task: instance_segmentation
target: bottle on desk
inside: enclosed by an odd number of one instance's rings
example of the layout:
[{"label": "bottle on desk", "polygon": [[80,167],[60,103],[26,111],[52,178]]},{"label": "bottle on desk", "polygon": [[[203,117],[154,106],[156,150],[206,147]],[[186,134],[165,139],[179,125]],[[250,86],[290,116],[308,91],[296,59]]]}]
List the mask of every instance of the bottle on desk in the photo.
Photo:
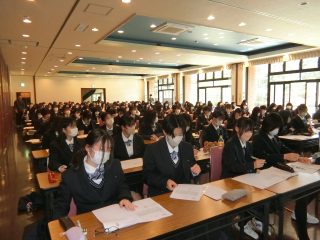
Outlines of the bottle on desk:
[{"label": "bottle on desk", "polygon": [[217,146],[221,146],[220,147],[224,146],[224,140],[222,136],[223,135],[220,135],[218,141]]},{"label": "bottle on desk", "polygon": [[57,182],[57,178],[55,172],[54,172],[50,170],[48,170],[48,179],[49,183],[53,183]]}]

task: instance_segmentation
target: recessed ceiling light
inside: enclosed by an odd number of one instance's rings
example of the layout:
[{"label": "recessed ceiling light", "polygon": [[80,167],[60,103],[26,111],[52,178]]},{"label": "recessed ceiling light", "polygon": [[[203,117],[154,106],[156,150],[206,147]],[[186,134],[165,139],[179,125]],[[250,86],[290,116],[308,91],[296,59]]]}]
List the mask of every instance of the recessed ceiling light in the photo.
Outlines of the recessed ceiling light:
[{"label": "recessed ceiling light", "polygon": [[159,52],[155,52],[156,55],[159,55],[161,53]]},{"label": "recessed ceiling light", "polygon": [[242,22],[237,25],[241,27],[248,25],[244,22]]},{"label": "recessed ceiling light", "polygon": [[28,17],[23,17],[23,21],[22,19],[23,22],[28,24],[32,23],[31,19]]},{"label": "recessed ceiling light", "polygon": [[222,39],[225,37],[223,36],[218,37],[221,39]]},{"label": "recessed ceiling light", "polygon": [[49,74],[52,72],[50,71],[46,72]]},{"label": "recessed ceiling light", "polygon": [[161,59],[158,61],[162,62],[164,60]]},{"label": "recessed ceiling light", "polygon": [[117,31],[119,34],[123,34],[125,32],[123,30],[119,30]]},{"label": "recessed ceiling light", "polygon": [[141,57],[138,59],[143,60],[143,58]]},{"label": "recessed ceiling light", "polygon": [[64,59],[59,59],[60,62],[64,62]]},{"label": "recessed ceiling light", "polygon": [[54,71],[56,69],[52,68],[51,71]]},{"label": "recessed ceiling light", "polygon": [[135,53],[137,51],[135,50],[131,50],[131,52]]},{"label": "recessed ceiling light", "polygon": [[81,57],[77,59],[82,60],[83,60],[83,57]]},{"label": "recessed ceiling light", "polygon": [[93,67],[92,66],[92,70],[95,70],[97,68]]},{"label": "recessed ceiling light", "polygon": [[57,68],[59,66],[56,65],[53,67]]},{"label": "recessed ceiling light", "polygon": [[128,4],[131,3],[131,0],[122,0],[122,3]]},{"label": "recessed ceiling light", "polygon": [[217,43],[212,44],[215,46],[216,46],[220,45]]},{"label": "recessed ceiling light", "polygon": [[208,33],[204,33],[203,36],[208,36]]},{"label": "recessed ceiling light", "polygon": [[210,38],[206,37],[205,36],[204,40],[208,40]]},{"label": "recessed ceiling light", "polygon": [[140,62],[140,60],[138,59],[135,61]]},{"label": "recessed ceiling light", "polygon": [[31,36],[27,34],[22,34],[22,37],[27,38],[29,38]]},{"label": "recessed ceiling light", "polygon": [[22,68],[21,71],[22,71],[26,70]]},{"label": "recessed ceiling light", "polygon": [[173,37],[170,39],[174,41],[178,38]]},{"label": "recessed ceiling light", "polygon": [[81,45],[79,44],[75,44],[75,47],[81,47]]},{"label": "recessed ceiling light", "polygon": [[208,19],[210,21],[215,19],[216,18],[212,15],[210,15],[207,17],[207,21]]},{"label": "recessed ceiling light", "polygon": [[116,62],[119,62],[119,60],[116,60]]},{"label": "recessed ceiling light", "polygon": [[100,30],[97,28],[92,28],[91,30],[94,32],[98,32]]},{"label": "recessed ceiling light", "polygon": [[221,35],[224,35],[224,32],[220,32],[217,34]]},{"label": "recessed ceiling light", "polygon": [[26,64],[26,62],[21,62],[21,64]]},{"label": "recessed ceiling light", "polygon": [[72,55],[72,52],[67,52],[68,55]]},{"label": "recessed ceiling light", "polygon": [[268,32],[272,31],[272,29],[271,28],[267,28],[267,29],[264,30]]},{"label": "recessed ceiling light", "polygon": [[24,51],[25,52],[20,52],[25,55],[28,53]]},{"label": "recessed ceiling light", "polygon": [[119,56],[117,57],[121,59],[122,57],[123,56]]},{"label": "recessed ceiling light", "polygon": [[289,33],[288,36],[294,36],[296,34],[292,33]]},{"label": "recessed ceiling light", "polygon": [[179,57],[182,55],[180,54],[175,55],[178,57]]},{"label": "recessed ceiling light", "polygon": [[22,60],[26,60],[26,58],[24,57],[21,58]]},{"label": "recessed ceiling light", "polygon": [[150,27],[151,28],[156,28],[157,26],[155,24],[151,24]]},{"label": "recessed ceiling light", "polygon": [[146,64],[150,65],[152,63],[149,62]]}]

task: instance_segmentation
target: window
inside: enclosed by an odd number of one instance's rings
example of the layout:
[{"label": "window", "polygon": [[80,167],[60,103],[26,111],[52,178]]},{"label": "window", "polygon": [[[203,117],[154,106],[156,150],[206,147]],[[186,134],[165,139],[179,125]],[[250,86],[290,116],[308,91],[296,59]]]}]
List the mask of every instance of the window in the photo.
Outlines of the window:
[{"label": "window", "polygon": [[267,96],[268,82],[268,64],[264,64],[262,65],[257,65],[252,68],[253,69],[255,78],[254,77],[255,83],[255,91],[253,91],[253,101],[254,99],[253,106],[267,105],[268,94]]},{"label": "window", "polygon": [[175,79],[173,78],[166,78],[162,79],[159,79],[157,84],[158,92],[157,91],[158,100],[163,103],[166,101],[168,101],[171,106],[174,102],[174,83]]},{"label": "window", "polygon": [[319,60],[316,56],[315,58],[307,58],[302,60],[302,69],[318,68],[319,66]]}]

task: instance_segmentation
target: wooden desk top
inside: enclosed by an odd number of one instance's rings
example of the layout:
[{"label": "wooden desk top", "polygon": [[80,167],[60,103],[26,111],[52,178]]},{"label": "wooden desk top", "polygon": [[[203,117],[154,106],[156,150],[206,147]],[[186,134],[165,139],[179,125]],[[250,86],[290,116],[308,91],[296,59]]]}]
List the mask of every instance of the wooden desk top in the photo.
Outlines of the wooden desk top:
[{"label": "wooden desk top", "polygon": [[34,126],[26,126],[28,127],[24,127],[23,130],[34,130]]},{"label": "wooden desk top", "polygon": [[298,175],[290,178],[284,181],[274,185],[266,189],[272,192],[277,194],[281,194],[294,190],[312,183],[319,182],[320,185],[320,175],[318,172],[313,174],[302,173],[298,173]]},{"label": "wooden desk top", "polygon": [[[75,223],[78,219],[82,226],[88,229],[88,239],[106,239],[107,235],[111,239],[131,240],[148,239],[156,237],[190,225],[216,217],[232,210],[232,211],[249,205],[261,201],[274,197],[274,194],[265,190],[260,190],[244,184],[239,183],[231,179],[226,179],[211,183],[216,186],[225,188],[225,190],[228,190],[236,188],[244,188],[249,190],[249,194],[245,197],[234,202],[224,200],[216,201],[204,196],[202,197],[200,201],[189,201],[172,199],[168,196],[171,194],[165,194],[152,198],[173,214],[172,216],[152,222],[138,224],[133,226],[122,229],[112,234],[100,234],[94,238],[94,232],[97,228],[101,228],[102,225],[91,212],[72,217],[71,218]],[[48,223],[50,234],[52,240],[64,240],[67,239],[59,234],[64,231],[57,220]]]},{"label": "wooden desk top", "polygon": [[43,150],[38,150],[32,151],[32,155],[34,159],[40,159],[49,157],[49,153],[47,149],[41,149]]},{"label": "wooden desk top", "polygon": [[87,134],[81,134],[83,135],[78,135],[77,138],[80,139],[84,139],[89,135]]},{"label": "wooden desk top", "polygon": [[41,144],[42,143],[41,139],[30,139],[24,142],[29,143],[33,144],[31,145]]},{"label": "wooden desk top", "polygon": [[55,172],[55,174],[57,178],[57,182],[53,183],[49,183],[48,176],[48,172],[44,172],[36,174],[37,181],[39,186],[41,190],[47,190],[59,187],[61,180],[61,174],[57,172]]},{"label": "wooden desk top", "polygon": [[200,150],[197,154],[196,156],[195,154],[195,160],[197,161],[201,161],[210,159],[210,153],[208,152],[205,153],[203,150],[204,149]]},{"label": "wooden desk top", "polygon": [[279,136],[280,139],[285,140],[296,141],[298,142],[310,140],[317,139],[319,138],[318,134],[316,134],[311,136],[299,135],[289,135]]}]

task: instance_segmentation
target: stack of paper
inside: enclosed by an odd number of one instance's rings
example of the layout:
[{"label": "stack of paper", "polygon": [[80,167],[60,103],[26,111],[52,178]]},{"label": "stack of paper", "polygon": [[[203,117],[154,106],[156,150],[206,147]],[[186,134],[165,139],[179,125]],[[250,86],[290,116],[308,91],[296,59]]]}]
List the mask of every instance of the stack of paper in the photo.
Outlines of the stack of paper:
[{"label": "stack of paper", "polygon": [[132,202],[136,207],[134,211],[126,210],[125,208],[121,208],[118,204],[111,205],[100,209],[94,210],[93,213],[97,218],[104,226],[105,229],[118,229],[126,227],[131,226],[138,223],[154,221],[163,218],[173,215],[159,204],[150,198],[146,198],[148,199],[143,199],[138,201]]},{"label": "stack of paper", "polygon": [[220,188],[216,187],[212,185],[207,185],[207,186],[204,193],[205,195],[215,200],[219,200],[221,199],[223,194],[227,192],[226,191]]},{"label": "stack of paper", "polygon": [[135,158],[137,159],[132,159],[124,161],[122,161],[120,162],[123,170],[137,167],[142,167],[143,163],[143,159],[141,158]]},{"label": "stack of paper", "polygon": [[287,164],[291,167],[297,172],[307,173],[312,174],[320,170],[320,165],[310,164],[303,163],[299,162],[295,162],[293,163]]},{"label": "stack of paper", "polygon": [[172,198],[178,199],[185,200],[199,201],[203,194],[205,188],[203,185],[185,184],[178,184],[174,189],[170,196]]},{"label": "stack of paper", "polygon": [[260,173],[252,173],[243,175],[233,178],[235,180],[252,186],[260,189],[264,189],[281,182],[284,181],[289,178],[297,175],[297,173],[291,173],[277,168],[271,167],[270,168],[260,171]]}]

